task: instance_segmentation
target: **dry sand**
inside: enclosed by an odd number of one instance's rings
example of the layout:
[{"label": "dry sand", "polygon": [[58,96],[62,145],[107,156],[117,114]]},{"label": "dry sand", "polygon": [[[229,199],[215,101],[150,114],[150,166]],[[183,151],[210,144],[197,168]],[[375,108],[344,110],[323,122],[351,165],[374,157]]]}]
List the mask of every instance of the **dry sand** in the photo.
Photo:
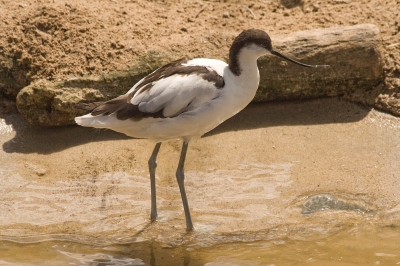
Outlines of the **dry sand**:
[{"label": "dry sand", "polygon": [[115,70],[129,69],[141,57],[166,53],[198,57],[224,59],[235,36],[244,29],[253,28],[263,29],[270,34],[271,38],[303,30],[370,23],[376,25],[381,31],[384,50],[384,69],[385,79],[382,86],[367,94],[353,96],[357,101],[373,103],[381,109],[400,115],[400,25],[399,0],[339,0],[317,1],[308,0],[234,1],[157,1],[135,0],[96,0],[92,1],[76,0],[22,0],[18,1],[2,0],[0,4],[0,70],[4,68],[6,76],[12,76],[12,83],[6,77],[7,86],[0,86],[0,112],[13,110],[15,97],[20,89],[39,79],[57,80],[76,77],[85,74],[100,74]]}]

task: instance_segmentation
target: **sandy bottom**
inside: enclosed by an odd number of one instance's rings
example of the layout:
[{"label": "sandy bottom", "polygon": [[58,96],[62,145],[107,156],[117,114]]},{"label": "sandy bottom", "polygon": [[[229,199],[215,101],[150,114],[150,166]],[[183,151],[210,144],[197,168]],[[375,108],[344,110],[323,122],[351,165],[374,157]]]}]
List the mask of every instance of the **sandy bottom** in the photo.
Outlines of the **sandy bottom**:
[{"label": "sandy bottom", "polygon": [[[192,249],[209,247],[225,243],[290,240],[295,241],[311,241],[310,245],[317,245],[319,239],[339,234],[346,238],[348,232],[364,235],[371,232],[370,226],[376,230],[384,228],[398,228],[400,222],[400,119],[377,111],[335,99],[322,99],[310,101],[251,105],[236,116],[227,121],[201,139],[192,141],[189,145],[186,167],[186,185],[195,231],[188,234],[185,230],[184,214],[175,175],[181,144],[178,140],[162,144],[158,159],[157,178],[158,221],[149,223],[150,203],[150,188],[147,165],[154,144],[146,140],[131,139],[111,131],[83,128],[76,126],[60,128],[35,128],[24,122],[19,115],[11,115],[3,118],[0,127],[2,145],[0,173],[0,240],[27,243],[54,240],[85,245],[106,245],[136,243],[153,243],[162,247],[178,248],[184,246]],[[357,210],[325,210],[307,216],[300,213],[307,199],[318,194],[329,194],[341,200],[361,207]],[[283,249],[294,246],[283,245]]]}]

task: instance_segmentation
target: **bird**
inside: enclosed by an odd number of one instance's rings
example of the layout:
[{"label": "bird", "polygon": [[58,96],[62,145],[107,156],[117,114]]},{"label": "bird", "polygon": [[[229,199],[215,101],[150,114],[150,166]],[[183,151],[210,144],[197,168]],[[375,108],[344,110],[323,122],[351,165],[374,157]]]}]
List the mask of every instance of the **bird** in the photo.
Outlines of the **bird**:
[{"label": "bird", "polygon": [[174,139],[182,139],[182,146],[176,174],[177,182],[180,190],[186,222],[186,228],[188,232],[194,229],[187,199],[184,182],[185,177],[184,167],[189,141],[200,137],[214,128],[246,107],[254,97],[259,85],[260,77],[257,62],[258,58],[269,53],[301,66],[311,68],[327,67],[329,65],[310,65],[299,62],[288,57],[273,49],[270,36],[264,30],[254,29],[248,29],[241,32],[234,40],[229,50],[229,63],[217,59],[197,58],[191,59],[183,58],[164,65],[140,80],[125,94],[105,102],[81,103],[76,104],[75,108],[90,111],[86,115],[75,117],[75,121],[79,126],[110,129],[134,138],[144,138],[155,142],[155,146],[148,161],[151,192],[151,202],[150,219],[154,222],[157,218],[156,193],[155,177],[157,164],[156,160],[162,142]]}]

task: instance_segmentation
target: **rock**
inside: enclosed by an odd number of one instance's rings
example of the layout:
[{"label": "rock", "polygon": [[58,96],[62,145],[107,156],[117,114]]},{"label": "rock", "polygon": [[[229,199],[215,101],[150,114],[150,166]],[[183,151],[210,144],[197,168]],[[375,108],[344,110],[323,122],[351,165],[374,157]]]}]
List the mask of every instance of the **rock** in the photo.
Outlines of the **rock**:
[{"label": "rock", "polygon": [[86,102],[105,101],[116,97],[127,92],[130,88],[144,76],[148,74],[155,69],[172,60],[168,55],[161,55],[155,52],[151,52],[136,62],[135,67],[126,71],[115,71],[103,76],[85,76],[64,81],[56,81],[40,80],[35,82],[24,88],[18,93],[16,101],[18,110],[31,124],[45,126],[52,126],[69,125],[74,124],[74,117],[78,115],[82,115],[86,112],[74,108],[74,105],[79,102]]},{"label": "rock", "polygon": [[[278,51],[299,61],[310,64],[330,64],[330,68],[313,69],[301,67],[286,61],[281,58],[271,55],[260,58],[259,63],[261,80],[259,89],[254,100],[259,101],[311,98],[342,95],[356,91],[368,91],[375,87],[383,81],[382,58],[382,47],[379,30],[375,25],[362,25],[296,32],[287,36],[271,36],[273,40],[273,45]],[[135,63],[131,70],[113,72],[103,76],[87,76],[59,82],[42,80],[31,84],[20,91],[17,97],[17,107],[30,123],[47,126],[65,125],[74,124],[73,117],[84,114],[73,106],[79,102],[88,102],[108,100],[126,92],[141,78],[166,63],[185,56],[184,54],[162,53],[151,52]]]},{"label": "rock", "polygon": [[304,215],[308,215],[317,212],[327,210],[354,211],[363,214],[368,213],[372,213],[373,211],[367,207],[363,207],[356,204],[349,203],[345,201],[339,200],[335,197],[328,194],[320,194],[311,197],[303,206],[301,213]]},{"label": "rock", "polygon": [[96,89],[96,81],[91,79],[92,83],[88,82],[88,86],[82,88],[68,87],[67,82],[52,82],[44,80],[41,80],[28,86],[21,90],[17,97],[17,107],[20,113],[32,124],[36,124],[46,126],[54,126],[72,124],[74,115],[78,114],[74,107],[75,103],[86,100],[99,101],[106,99],[105,95],[98,89]]},{"label": "rock", "polygon": [[305,68],[286,61],[279,57],[271,55],[260,58],[259,62],[260,74],[260,86],[254,101],[280,100],[338,96],[358,91],[368,91],[383,82],[383,62],[382,58],[383,50],[379,29],[375,26],[370,24],[331,28],[296,32],[288,36],[276,37],[272,36],[274,49],[298,61],[309,64],[329,64],[330,68]]},{"label": "rock", "polygon": [[18,71],[16,67],[14,67],[12,58],[4,56],[5,55],[0,54],[0,96],[9,99],[14,99],[18,93],[20,88],[26,86],[27,84],[26,80],[18,73],[23,71]]},{"label": "rock", "polygon": [[48,171],[44,168],[34,164],[30,163],[26,163],[24,164],[26,168],[30,170],[38,176],[44,176],[47,172]]}]

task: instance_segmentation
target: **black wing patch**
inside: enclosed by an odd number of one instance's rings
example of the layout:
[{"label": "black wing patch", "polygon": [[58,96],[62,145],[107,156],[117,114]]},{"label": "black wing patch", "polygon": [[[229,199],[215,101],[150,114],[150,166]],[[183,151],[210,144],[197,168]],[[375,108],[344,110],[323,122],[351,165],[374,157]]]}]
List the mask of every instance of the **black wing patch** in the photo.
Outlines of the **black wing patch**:
[{"label": "black wing patch", "polygon": [[131,104],[132,97],[141,89],[141,93],[151,89],[156,82],[162,79],[175,75],[180,75],[182,76],[195,74],[198,75],[208,82],[213,82],[217,89],[224,87],[225,83],[223,78],[215,71],[211,70],[204,66],[183,66],[183,64],[189,61],[186,59],[181,59],[172,62],[158,69],[143,79],[130,94],[123,95],[106,102],[99,102],[84,104],[86,103],[78,103],[74,108],[90,111],[93,116],[103,116],[116,113],[117,119],[122,120],[132,119],[137,120],[148,117],[158,118],[163,117],[163,109],[160,110],[154,113],[146,113],[139,110],[138,105]]},{"label": "black wing patch", "polygon": [[131,118],[135,120],[140,120],[143,118],[150,117],[157,118],[164,117],[161,110],[155,113],[144,113],[139,110],[138,105],[134,105],[130,103],[131,98],[130,95],[123,95],[116,98],[106,102],[84,103],[79,103],[75,105],[75,109],[80,109],[90,111],[92,116],[105,116],[110,115],[116,113],[117,120],[126,120]]}]

